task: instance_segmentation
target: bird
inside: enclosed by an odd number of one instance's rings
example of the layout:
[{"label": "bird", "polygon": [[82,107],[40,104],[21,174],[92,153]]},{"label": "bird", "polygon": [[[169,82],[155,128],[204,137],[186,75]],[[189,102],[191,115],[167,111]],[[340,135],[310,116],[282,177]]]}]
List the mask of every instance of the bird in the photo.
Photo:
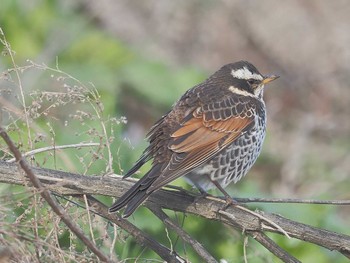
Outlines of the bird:
[{"label": "bird", "polygon": [[123,217],[127,218],[154,192],[178,178],[183,177],[201,192],[205,193],[209,190],[216,187],[227,197],[228,193],[223,189],[232,182],[237,183],[251,168],[260,154],[266,131],[266,108],[263,96],[265,85],[278,78],[277,75],[262,75],[254,65],[246,61],[238,61],[223,66],[203,82],[186,91],[167,113],[160,118],[151,128],[146,137],[149,144],[135,164],[122,178],[126,178],[132,175],[146,163],[152,160],[152,164],[150,170],[116,201],[109,209],[109,213],[114,213],[124,208]]}]

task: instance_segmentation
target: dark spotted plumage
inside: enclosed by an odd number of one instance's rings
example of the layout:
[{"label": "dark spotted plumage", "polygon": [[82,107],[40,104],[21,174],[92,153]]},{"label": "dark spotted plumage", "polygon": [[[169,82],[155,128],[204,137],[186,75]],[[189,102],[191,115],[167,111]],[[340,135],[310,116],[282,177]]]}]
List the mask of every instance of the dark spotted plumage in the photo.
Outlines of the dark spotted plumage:
[{"label": "dark spotted plumage", "polygon": [[187,91],[167,114],[162,117],[151,129],[147,136],[149,145],[134,166],[128,171],[124,177],[129,177],[139,169],[146,162],[152,160],[152,168],[108,210],[114,213],[125,206],[124,217],[130,216],[134,211],[150,194],[179,177],[184,176],[202,191],[214,187],[213,181],[218,182],[223,189],[231,182],[236,182],[244,176],[255,162],[260,152],[265,134],[265,104],[262,97],[264,85],[278,77],[272,76],[264,76],[251,64],[245,61],[241,61],[224,66],[205,81]]}]

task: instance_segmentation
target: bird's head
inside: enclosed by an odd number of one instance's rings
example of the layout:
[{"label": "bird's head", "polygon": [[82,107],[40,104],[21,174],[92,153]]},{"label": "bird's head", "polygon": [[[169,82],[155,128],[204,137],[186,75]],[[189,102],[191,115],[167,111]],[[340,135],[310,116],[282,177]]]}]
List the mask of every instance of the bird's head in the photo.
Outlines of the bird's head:
[{"label": "bird's head", "polygon": [[220,70],[224,70],[226,74],[228,73],[230,78],[229,83],[228,89],[232,92],[237,94],[259,98],[261,98],[263,94],[264,85],[278,78],[280,76],[272,75],[262,75],[255,66],[250,63],[246,61],[241,61],[226,65]]}]

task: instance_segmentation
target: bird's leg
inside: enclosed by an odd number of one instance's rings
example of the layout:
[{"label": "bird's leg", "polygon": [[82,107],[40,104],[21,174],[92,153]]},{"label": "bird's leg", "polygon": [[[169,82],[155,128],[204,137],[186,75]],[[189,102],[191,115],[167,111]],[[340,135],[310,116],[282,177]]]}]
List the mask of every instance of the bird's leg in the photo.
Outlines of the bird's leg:
[{"label": "bird's leg", "polygon": [[205,197],[209,195],[209,194],[205,189],[200,186],[195,184],[195,186],[198,190],[200,192],[200,196],[203,197]]},{"label": "bird's leg", "polygon": [[210,177],[211,182],[217,187],[219,191],[223,193],[226,201],[226,205],[224,209],[224,210],[231,205],[234,205],[235,206],[239,204],[239,203],[230,196],[225,190],[217,181],[213,180]]}]

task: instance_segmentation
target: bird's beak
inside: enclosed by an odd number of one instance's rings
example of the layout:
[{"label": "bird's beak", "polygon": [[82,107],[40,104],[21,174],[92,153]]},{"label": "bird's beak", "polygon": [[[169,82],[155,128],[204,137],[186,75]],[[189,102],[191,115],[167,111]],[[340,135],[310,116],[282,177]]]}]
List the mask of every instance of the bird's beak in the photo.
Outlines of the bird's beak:
[{"label": "bird's beak", "polygon": [[276,75],[265,75],[263,80],[262,81],[262,82],[264,85],[271,82],[272,81],[280,77]]}]

